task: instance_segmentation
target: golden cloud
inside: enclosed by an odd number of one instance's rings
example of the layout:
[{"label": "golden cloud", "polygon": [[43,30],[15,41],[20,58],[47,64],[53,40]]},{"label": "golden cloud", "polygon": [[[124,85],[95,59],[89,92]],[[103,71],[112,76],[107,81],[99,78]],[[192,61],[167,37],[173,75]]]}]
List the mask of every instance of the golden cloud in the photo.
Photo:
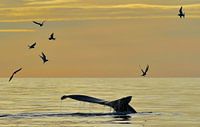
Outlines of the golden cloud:
[{"label": "golden cloud", "polygon": [[[44,6],[34,6],[12,7],[7,8],[9,7],[0,8],[0,22],[15,20],[13,22],[18,21],[16,22],[23,21],[29,21],[37,19],[43,19],[45,18],[52,21],[55,20],[55,21],[64,20],[73,20],[104,19],[108,19],[109,17],[118,19],[127,19],[127,17],[136,18],[150,18],[154,17],[167,18],[175,17],[177,15],[176,14],[172,15],[173,12],[174,14],[174,9],[177,9],[177,14],[178,12],[179,7],[180,9],[180,5],[164,5],[142,4],[127,4],[107,5],[87,4],[83,6],[84,5],[78,4],[80,5],[68,4],[63,4],[57,5],[59,4],[51,5],[45,5],[48,3],[55,3],[53,2],[61,3],[65,1],[63,0],[46,1],[42,2],[42,1],[29,0],[29,5],[44,3]],[[187,5],[183,5],[184,9],[190,9],[190,16],[188,17],[193,17],[198,18],[197,10],[200,10],[200,4],[189,4]],[[141,9],[135,13],[135,12],[130,10],[131,9]],[[150,12],[159,12],[159,15],[155,15]],[[166,11],[165,15],[161,14],[166,10],[170,11]],[[75,0],[70,0],[67,2],[72,1],[77,1]],[[141,12],[145,13],[144,14],[140,15]],[[64,13],[65,11],[69,13]],[[21,18],[16,18],[16,17],[20,17]],[[63,18],[63,17],[67,17],[68,18]],[[162,12],[160,11],[158,10],[162,10]],[[128,15],[123,15],[126,14]],[[41,18],[36,18],[39,17]]]}]

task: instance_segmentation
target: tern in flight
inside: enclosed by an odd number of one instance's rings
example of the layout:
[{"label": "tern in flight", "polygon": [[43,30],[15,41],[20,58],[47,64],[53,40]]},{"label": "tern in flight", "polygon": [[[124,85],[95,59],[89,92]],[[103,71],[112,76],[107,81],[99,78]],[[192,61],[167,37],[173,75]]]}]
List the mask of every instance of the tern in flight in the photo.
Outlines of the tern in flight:
[{"label": "tern in flight", "polygon": [[49,40],[55,40],[57,38],[54,37],[54,33],[52,33],[49,38]]},{"label": "tern in flight", "polygon": [[42,21],[42,23],[34,21],[32,22],[40,26],[41,28],[43,26],[45,21]]},{"label": "tern in flight", "polygon": [[16,73],[22,70],[22,68],[19,69],[13,72],[10,78],[9,79],[9,83],[11,81]]},{"label": "tern in flight", "polygon": [[35,48],[36,44],[36,42],[31,45],[28,45],[29,49],[31,49]]},{"label": "tern in flight", "polygon": [[141,72],[142,70],[142,75],[140,76],[146,76],[149,69],[149,65],[148,64],[145,70],[143,70],[140,66]]},{"label": "tern in flight", "polygon": [[185,18],[185,13],[183,11],[183,7],[181,6],[180,10],[179,8],[179,14],[178,15],[181,19],[182,17]]},{"label": "tern in flight", "polygon": [[42,52],[42,56],[39,57],[43,60],[43,63],[46,63],[48,60],[45,54]]}]

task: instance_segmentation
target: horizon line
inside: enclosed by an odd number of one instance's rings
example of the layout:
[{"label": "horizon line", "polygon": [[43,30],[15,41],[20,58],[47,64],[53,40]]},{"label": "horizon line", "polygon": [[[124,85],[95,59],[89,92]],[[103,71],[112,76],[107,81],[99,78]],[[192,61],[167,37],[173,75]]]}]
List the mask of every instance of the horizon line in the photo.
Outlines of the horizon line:
[{"label": "horizon line", "polygon": [[[20,76],[22,77],[14,77],[17,78],[200,78],[200,76],[190,76],[192,77],[188,76],[165,76],[167,77],[163,76],[160,77],[156,76],[148,76],[144,77],[140,76],[136,77],[135,76],[131,77],[127,76],[120,76],[122,77],[118,76],[120,77],[116,76],[110,76],[104,77],[100,76],[94,77],[85,77],[81,76],[83,77],[75,76],[70,76],[72,77],[68,76],[64,77],[60,76],[56,77],[57,76],[53,77],[24,77]],[[10,78],[8,77],[2,77],[4,76],[0,77],[1,78]]]}]

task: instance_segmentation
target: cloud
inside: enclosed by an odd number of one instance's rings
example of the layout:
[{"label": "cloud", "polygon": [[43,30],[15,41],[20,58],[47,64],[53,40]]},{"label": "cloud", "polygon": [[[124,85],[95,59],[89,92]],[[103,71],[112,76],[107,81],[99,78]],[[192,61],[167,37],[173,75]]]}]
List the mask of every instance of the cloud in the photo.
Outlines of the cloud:
[{"label": "cloud", "polygon": [[64,0],[27,0],[25,4],[26,5],[44,5],[57,4],[69,3],[73,2],[77,2],[79,0],[66,0],[68,1]]},{"label": "cloud", "polygon": [[[146,4],[123,4],[121,5],[113,5],[109,7],[110,6],[105,6],[105,8],[120,8],[133,9],[138,8],[145,9],[143,8],[147,9],[145,8],[154,9],[156,8],[161,9],[173,9],[180,8],[180,5],[160,5]],[[200,9],[200,4],[191,4],[189,5],[183,5],[185,9],[186,8],[196,8]]]},{"label": "cloud", "polygon": [[[152,15],[148,16],[119,16],[111,17],[109,16],[105,17],[107,16],[97,17],[91,17],[77,18],[79,17],[75,18],[50,18],[47,20],[45,21],[50,22],[54,22],[71,21],[83,21],[100,20],[119,20],[136,19],[166,19],[179,18],[175,15],[173,16],[155,16]],[[40,21],[45,20],[41,18],[42,19],[21,19],[17,20],[19,19],[7,20],[0,20],[0,24],[1,22],[3,23],[7,23],[24,22],[30,22],[30,24],[33,20]],[[193,15],[191,16],[187,16],[188,19],[200,19],[200,15]],[[31,30],[30,30],[29,32],[35,32]]]},{"label": "cloud", "polygon": [[[177,14],[178,12],[179,7],[180,9],[180,5],[165,5],[143,4],[125,4],[107,5],[89,4],[81,5],[84,3],[74,4],[53,4],[54,2],[59,3],[65,2],[67,1],[61,0],[41,1],[29,0],[29,5],[32,5],[31,6],[15,7],[8,7],[0,8],[0,22],[10,21],[11,22],[29,21],[34,20],[40,19],[42,20],[46,19],[51,21],[72,20],[105,19],[115,19],[119,19],[119,18],[123,19],[127,19],[127,17],[132,18],[152,18],[154,17],[159,18],[157,17],[164,18],[175,17],[178,15],[174,14],[177,8]],[[190,10],[186,12],[187,16],[188,17],[199,18],[197,11],[200,10],[200,4],[186,4],[188,5],[183,5],[185,11],[186,10]],[[70,0],[67,2],[71,1],[75,1],[74,2],[77,0]],[[37,6],[32,6],[33,5],[37,5],[35,4],[40,4]],[[41,7],[41,4],[45,4],[43,5]]]},{"label": "cloud", "polygon": [[[161,9],[175,9],[180,8],[180,5],[161,5],[145,4],[127,4],[111,5],[100,5],[92,4],[84,5],[84,6],[80,4],[80,5],[62,5],[58,5],[54,4],[56,5],[37,6],[38,7],[32,6],[25,7],[27,6],[19,7],[8,7],[0,8],[0,11],[8,10],[9,11],[25,11],[27,10],[32,11],[36,10],[51,9],[156,9],[154,8]],[[185,8],[196,9],[200,9],[200,4],[190,4],[186,5],[181,5]]]}]

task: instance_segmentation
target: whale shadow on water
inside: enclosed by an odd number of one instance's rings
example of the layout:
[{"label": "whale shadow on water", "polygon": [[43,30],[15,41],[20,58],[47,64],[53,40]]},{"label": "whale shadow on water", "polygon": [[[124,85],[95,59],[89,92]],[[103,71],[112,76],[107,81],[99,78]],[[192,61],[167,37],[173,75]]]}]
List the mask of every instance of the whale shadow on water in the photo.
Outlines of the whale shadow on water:
[{"label": "whale shadow on water", "polygon": [[50,112],[38,112],[36,113],[27,113],[11,114],[0,114],[0,118],[30,118],[47,117],[112,117],[117,119],[121,119],[128,120],[128,119],[137,115],[145,115],[143,116],[150,115],[158,115],[157,113],[147,112],[141,112],[136,114],[132,114],[116,113],[66,113]]},{"label": "whale shadow on water", "polygon": [[[95,124],[133,124],[133,122],[134,118],[139,116],[141,117],[145,117],[147,116],[158,115],[154,113],[146,113],[148,112],[142,113],[132,114],[126,115],[128,114],[110,113],[69,113],[51,112],[39,112],[37,113],[28,113],[10,114],[0,114],[0,120],[5,120],[5,119],[9,120],[32,119],[36,119],[61,118],[65,118],[63,119],[65,122],[78,123]],[[83,118],[88,118],[88,120],[83,120],[79,119],[82,117]],[[72,117],[77,119],[78,121],[71,119]],[[103,120],[99,120],[99,118],[103,118]],[[66,117],[66,121],[65,119]]]}]

